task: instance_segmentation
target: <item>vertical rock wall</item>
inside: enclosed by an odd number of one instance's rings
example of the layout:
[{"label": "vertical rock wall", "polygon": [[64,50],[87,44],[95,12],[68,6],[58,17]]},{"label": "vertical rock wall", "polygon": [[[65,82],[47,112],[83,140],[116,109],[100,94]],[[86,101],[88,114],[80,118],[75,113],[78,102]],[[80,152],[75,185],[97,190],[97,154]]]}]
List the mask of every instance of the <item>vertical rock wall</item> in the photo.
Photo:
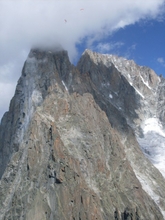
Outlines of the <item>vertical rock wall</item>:
[{"label": "vertical rock wall", "polygon": [[[0,219],[4,220],[8,219],[63,220],[67,219],[78,220],[93,220],[97,219],[102,220],[110,219],[127,220],[150,219],[157,220],[163,219],[163,210],[165,206],[163,201],[165,197],[164,192],[160,197],[159,192],[164,191],[164,179],[160,174],[143,155],[135,138],[134,132],[128,124],[128,120],[122,112],[111,102],[107,101],[106,89],[99,84],[110,82],[114,94],[118,92],[116,88],[123,92],[132,91],[130,96],[137,105],[135,93],[127,82],[115,68],[112,63],[110,70],[102,65],[98,67],[88,58],[81,66],[85,69],[83,74],[70,64],[66,51],[54,52],[50,51],[32,50],[24,66],[22,74],[17,86],[15,95],[11,103],[9,112],[3,118],[0,130],[1,139],[0,146],[0,161],[3,165],[1,170],[0,195]],[[153,178],[160,191],[154,188],[154,193],[159,196],[156,203],[151,195],[146,193],[137,177],[142,168],[149,167],[146,171],[147,178]],[[121,103],[130,111],[134,111],[132,115],[136,114],[130,103],[125,100]],[[14,140],[17,140],[17,148],[13,148]],[[86,69],[90,62],[90,68]],[[100,74],[101,68],[103,72]]]}]

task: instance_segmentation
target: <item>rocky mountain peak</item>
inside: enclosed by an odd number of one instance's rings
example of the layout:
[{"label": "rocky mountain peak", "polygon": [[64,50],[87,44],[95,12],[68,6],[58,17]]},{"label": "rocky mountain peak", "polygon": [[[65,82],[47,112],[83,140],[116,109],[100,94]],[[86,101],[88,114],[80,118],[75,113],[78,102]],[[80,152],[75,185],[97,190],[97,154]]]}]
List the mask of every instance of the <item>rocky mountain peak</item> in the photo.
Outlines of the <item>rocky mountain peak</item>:
[{"label": "rocky mountain peak", "polygon": [[[118,70],[120,72],[124,75],[129,82],[129,83],[138,88],[142,86],[141,84],[143,84],[150,89],[151,89],[155,90],[158,85],[160,81],[160,79],[158,75],[151,69],[147,67],[143,66],[139,66],[132,60],[128,60],[122,57],[119,57],[115,55],[109,54],[100,54],[92,51],[88,49],[87,48],[83,54],[83,56],[88,56],[92,59],[95,64],[103,63],[104,65],[108,67],[112,65],[113,64]],[[136,83],[137,79],[139,84]]]},{"label": "rocky mountain peak", "polygon": [[[11,102],[9,111],[4,115],[0,128],[0,212],[0,219],[40,220],[67,219],[84,220],[101,219],[99,220],[112,219],[124,220],[133,219],[165,219],[165,179],[146,156],[153,152],[151,142],[145,149],[148,138],[157,134],[149,125],[153,122],[152,117],[156,117],[158,127],[162,126],[163,110],[164,104],[163,97],[165,85],[153,71],[144,67],[140,67],[133,62],[111,55],[103,55],[87,50],[83,54],[76,68],[70,63],[67,52],[63,50],[32,49],[25,63],[13,98]],[[158,128],[160,135],[164,135]],[[155,104],[155,96],[158,100]],[[158,149],[157,144],[154,149]]]},{"label": "rocky mountain peak", "polygon": [[[86,50],[79,62],[78,65],[80,72],[88,72],[92,81],[105,99],[114,106],[121,116],[126,119],[127,123],[135,132],[138,141],[145,154],[161,171],[165,176],[164,169],[164,165],[162,165],[163,158],[158,157],[161,151],[163,156],[165,152],[164,139],[164,135],[162,131],[164,128],[165,123],[164,110],[164,78],[157,76],[153,70],[147,67],[139,66],[132,60],[127,60],[124,58],[106,54],[99,54],[90,50]],[[120,124],[115,122],[108,113],[111,120],[111,124]],[[155,127],[154,131],[157,136],[153,135],[153,127]]]}]

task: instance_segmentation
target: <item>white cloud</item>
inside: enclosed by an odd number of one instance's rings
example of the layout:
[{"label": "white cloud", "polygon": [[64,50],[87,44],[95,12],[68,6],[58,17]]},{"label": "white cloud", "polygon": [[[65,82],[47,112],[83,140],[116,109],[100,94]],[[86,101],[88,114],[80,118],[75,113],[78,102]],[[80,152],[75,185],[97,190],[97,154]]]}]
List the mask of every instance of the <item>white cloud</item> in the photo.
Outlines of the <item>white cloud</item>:
[{"label": "white cloud", "polygon": [[162,65],[165,66],[165,60],[161,57],[156,60]]},{"label": "white cloud", "polygon": [[126,59],[130,59],[132,57],[133,51],[135,51],[137,46],[136,42],[134,45],[133,43],[130,47],[129,46],[125,52],[126,53],[122,56],[125,57]]},{"label": "white cloud", "polygon": [[95,48],[95,50],[96,50],[101,53],[108,53],[106,52],[110,53],[112,50],[117,49],[124,45],[124,43],[122,42],[118,42],[104,43],[101,42],[99,43],[98,44]]},{"label": "white cloud", "polygon": [[138,44],[135,44],[131,45],[130,49],[135,50],[137,45]]},{"label": "white cloud", "polygon": [[[152,18],[156,18],[161,13],[161,6],[164,2],[164,0],[122,0],[118,1],[110,0],[0,0],[0,46],[1,50],[0,57],[0,73],[1,85],[7,81],[12,79],[15,84],[20,74],[20,68],[23,64],[23,60],[27,55],[31,47],[39,45],[55,46],[56,44],[60,44],[67,50],[72,61],[77,54],[76,44],[81,43],[85,38],[87,45],[96,40],[100,40],[111,33],[115,30],[126,25],[132,24],[141,19]],[[1,95],[0,93],[0,100],[2,100]],[[13,94],[13,90],[12,92],[11,97]],[[80,10],[82,8],[85,10]]]}]

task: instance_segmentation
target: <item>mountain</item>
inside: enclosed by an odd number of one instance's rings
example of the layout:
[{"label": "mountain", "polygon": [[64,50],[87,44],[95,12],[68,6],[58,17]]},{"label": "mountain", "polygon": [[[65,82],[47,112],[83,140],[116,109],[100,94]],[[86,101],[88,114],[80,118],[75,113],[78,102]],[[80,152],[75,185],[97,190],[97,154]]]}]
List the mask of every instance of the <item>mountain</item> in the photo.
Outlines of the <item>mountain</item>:
[{"label": "mountain", "polygon": [[109,219],[120,220],[157,220],[165,219],[165,174],[163,168],[163,159],[165,154],[164,135],[165,120],[164,107],[165,79],[156,75],[153,70],[146,67],[141,67],[130,61],[116,56],[99,54],[85,49],[76,67],[71,64],[66,51],[32,49],[24,65],[21,76],[17,85],[14,97],[11,101],[9,111],[4,114],[0,126],[0,219],[5,220],[13,219],[28,220],[63,220],[67,219],[76,220],[105,220]]}]

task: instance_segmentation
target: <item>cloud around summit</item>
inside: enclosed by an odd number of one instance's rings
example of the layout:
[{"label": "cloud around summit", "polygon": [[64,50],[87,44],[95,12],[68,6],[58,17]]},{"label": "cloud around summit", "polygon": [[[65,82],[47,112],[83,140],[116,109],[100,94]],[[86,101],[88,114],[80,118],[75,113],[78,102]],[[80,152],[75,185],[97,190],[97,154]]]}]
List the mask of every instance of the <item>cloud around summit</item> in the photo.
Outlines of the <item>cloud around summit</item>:
[{"label": "cloud around summit", "polygon": [[[70,58],[73,61],[77,54],[77,45],[86,44],[87,46],[91,45],[96,41],[100,42],[100,48],[108,46],[103,44],[101,40],[105,37],[111,34],[118,29],[123,28],[127,25],[132,24],[142,19],[161,19],[162,10],[162,6],[165,2],[164,0],[123,0],[119,1],[109,0],[0,0],[0,47],[1,51],[0,56],[0,92],[4,86],[8,86],[3,97],[11,97],[13,94],[13,87],[15,87],[16,82],[21,74],[21,69],[24,61],[31,47],[44,45],[45,46],[53,47],[59,44],[66,50],[68,51]],[[4,105],[1,93],[0,95],[0,116],[6,109],[6,104]]]},{"label": "cloud around summit", "polygon": [[[17,0],[13,1],[3,0],[0,3],[0,45],[4,52],[8,48],[12,57],[16,50],[21,49],[25,46],[30,47],[37,44],[39,45],[46,44],[52,46],[57,43],[61,44],[66,49],[69,51],[71,58],[76,54],[76,44],[81,42],[85,37],[89,40],[101,38],[119,28],[123,28],[127,25],[132,24],[140,19],[156,18],[161,12],[161,7],[164,1],[165,0],[145,0],[147,1],[139,0],[136,1],[128,0],[115,1],[111,0],[59,0]],[[5,58],[10,57],[8,53],[5,54]]]}]

